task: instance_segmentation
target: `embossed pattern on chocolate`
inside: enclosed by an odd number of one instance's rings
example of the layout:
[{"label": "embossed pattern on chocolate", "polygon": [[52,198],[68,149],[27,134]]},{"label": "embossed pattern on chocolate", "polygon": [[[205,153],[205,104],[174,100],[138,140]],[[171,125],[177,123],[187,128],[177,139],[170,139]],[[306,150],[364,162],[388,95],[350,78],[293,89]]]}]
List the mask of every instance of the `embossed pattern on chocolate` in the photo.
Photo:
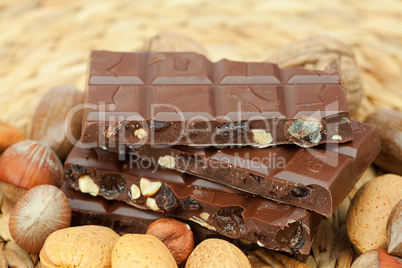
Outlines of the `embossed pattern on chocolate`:
[{"label": "embossed pattern on chocolate", "polygon": [[92,51],[88,83],[88,98],[89,106],[84,113],[83,142],[102,147],[115,147],[121,145],[156,144],[163,145],[249,145],[257,147],[294,143],[306,148],[323,143],[339,143],[351,140],[352,135],[345,93],[335,62],[328,66],[327,72],[292,68],[282,70],[274,64],[261,62],[238,62],[224,59],[212,64],[205,56],[194,53],[172,52],[167,53],[147,52],[125,53],[101,51]]}]

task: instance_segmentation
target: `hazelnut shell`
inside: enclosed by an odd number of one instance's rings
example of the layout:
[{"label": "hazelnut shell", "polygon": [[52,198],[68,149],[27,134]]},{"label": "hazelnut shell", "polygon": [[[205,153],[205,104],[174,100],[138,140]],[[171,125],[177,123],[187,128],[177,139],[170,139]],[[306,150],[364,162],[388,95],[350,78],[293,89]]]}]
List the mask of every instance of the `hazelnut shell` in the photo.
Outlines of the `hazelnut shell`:
[{"label": "hazelnut shell", "polygon": [[41,185],[28,190],[15,205],[11,213],[9,223],[9,231],[14,241],[23,249],[31,253],[39,253],[48,236],[56,230],[62,229],[70,226],[71,218],[71,208],[67,197],[60,189],[52,185]]},{"label": "hazelnut shell", "polygon": [[170,218],[162,218],[164,219],[159,219],[150,224],[146,232],[146,233],[154,236],[163,242],[172,254],[176,261],[179,265],[185,262],[193,250],[194,248],[194,242],[193,233],[188,225],[184,223],[174,219]]},{"label": "hazelnut shell", "polygon": [[[49,184],[57,186],[60,186],[63,174],[63,166],[56,154],[46,145],[37,141],[25,140],[17,143],[9,147],[0,158],[0,180],[19,188],[27,190],[42,184]],[[7,198],[15,202],[19,199],[14,194],[14,192],[10,190],[1,183],[0,186]]]}]

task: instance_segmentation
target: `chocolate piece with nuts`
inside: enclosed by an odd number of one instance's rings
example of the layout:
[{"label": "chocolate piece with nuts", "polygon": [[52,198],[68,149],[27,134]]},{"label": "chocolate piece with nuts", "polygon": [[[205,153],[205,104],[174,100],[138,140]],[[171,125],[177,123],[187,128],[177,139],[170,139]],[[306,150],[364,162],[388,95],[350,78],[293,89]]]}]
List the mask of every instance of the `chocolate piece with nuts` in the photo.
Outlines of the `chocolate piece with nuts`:
[{"label": "chocolate piece with nuts", "polygon": [[[380,149],[379,139],[375,130],[372,126],[358,122],[352,121],[354,137],[352,142],[340,144],[322,145],[309,149],[292,146],[282,146],[259,149],[243,147],[239,148],[198,148],[181,146],[171,147],[165,147],[143,146],[131,152],[136,155],[153,163],[157,163],[163,167],[176,170],[194,175],[273,200],[312,210],[327,216],[331,216],[354,186],[360,177],[377,155]],[[314,133],[310,129],[319,129],[320,124],[317,120],[307,124],[301,123],[300,137]],[[160,160],[170,159],[169,164]]]},{"label": "chocolate piece with nuts", "polygon": [[[148,226],[159,219],[166,219],[163,214],[148,210],[139,209],[124,202],[113,200],[107,200],[99,196],[95,197],[87,194],[82,193],[73,189],[65,182],[61,188],[69,200],[72,211],[72,226],[85,225],[99,225],[108,227],[120,234],[133,233],[146,233]],[[257,244],[250,241],[233,239],[224,236],[212,230],[203,227],[193,221],[183,221],[190,227],[194,237],[194,241],[196,245],[208,238],[217,238],[224,239],[234,244],[243,250],[247,251],[259,248]],[[299,258],[305,258],[307,255],[300,255]]]},{"label": "chocolate piece with nuts", "polygon": [[[151,210],[185,220],[191,221],[230,238],[247,240],[267,248],[284,251],[294,254],[309,254],[311,243],[321,216],[315,213],[299,208],[256,197],[194,176],[175,171],[142,166],[141,159],[127,157],[126,160],[119,160],[119,155],[98,148],[86,149],[76,146],[70,154],[65,164],[66,182],[70,184],[73,188],[85,193],[95,185],[100,189],[105,188],[101,179],[106,175],[119,181],[123,178],[126,185],[120,193],[114,196],[114,200],[119,200],[141,209]],[[132,185],[136,185],[140,190],[140,195],[133,196]],[[108,197],[104,191],[99,190],[90,194]],[[85,170],[85,174],[74,172],[73,169],[77,170],[77,166]],[[83,178],[86,182],[83,189],[80,182]],[[88,183],[88,177],[93,183]]]},{"label": "chocolate piece with nuts", "polygon": [[281,144],[296,144],[303,147],[309,147],[324,143],[340,143],[352,140],[352,132],[344,87],[339,75],[336,63],[330,63],[325,71],[313,71],[295,68],[281,69],[276,64],[260,62],[237,62],[224,59],[215,63],[211,62],[203,55],[189,52],[147,52],[125,53],[102,51],[92,51],[88,83],[88,101],[91,105],[84,111],[83,135],[81,140],[85,143],[95,143],[97,147],[116,148],[120,146],[153,145],[220,145],[224,146],[239,145],[249,145],[260,148]]}]

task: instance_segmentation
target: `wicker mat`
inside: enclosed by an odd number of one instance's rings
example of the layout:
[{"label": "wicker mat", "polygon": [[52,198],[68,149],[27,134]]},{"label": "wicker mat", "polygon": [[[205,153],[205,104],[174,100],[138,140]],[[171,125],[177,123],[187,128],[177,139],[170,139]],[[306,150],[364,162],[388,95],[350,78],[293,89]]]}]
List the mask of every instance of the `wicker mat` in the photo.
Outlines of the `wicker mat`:
[{"label": "wicker mat", "polygon": [[0,119],[11,122],[20,127],[27,129],[38,102],[43,94],[53,85],[72,84],[79,88],[84,89],[88,55],[91,49],[103,49],[119,51],[134,51],[141,48],[145,40],[161,32],[174,32],[189,36],[204,46],[210,59],[215,61],[224,57],[236,60],[265,61],[276,48],[309,36],[323,33],[339,38],[353,47],[358,63],[361,68],[365,91],[365,96],[357,118],[362,119],[369,112],[382,107],[392,107],[402,111],[402,2],[397,0],[383,1],[334,1],[292,0],[270,1],[253,0],[247,1],[211,0],[165,1],[149,0],[145,1],[121,0],[106,1],[92,0],[0,0]]},{"label": "wicker mat", "polygon": [[[355,118],[362,120],[368,113],[381,108],[394,108],[402,111],[402,1],[396,0],[347,1],[281,0],[274,1],[260,0],[238,1],[189,0],[185,1],[129,0],[0,0],[0,120],[5,120],[27,131],[41,96],[52,87],[58,85],[74,85],[81,90],[85,89],[87,62],[90,50],[99,49],[122,51],[133,51],[141,49],[146,40],[161,32],[175,32],[189,37],[200,43],[205,49],[207,56],[214,61],[224,58],[248,61],[266,61],[276,49],[289,43],[318,34],[326,34],[342,40],[353,48],[361,72],[365,94]],[[319,229],[328,237],[337,218],[332,217]],[[346,201],[343,211],[347,211],[349,205]],[[317,238],[315,244],[319,244],[321,240]],[[320,256],[315,256],[318,264]]]}]

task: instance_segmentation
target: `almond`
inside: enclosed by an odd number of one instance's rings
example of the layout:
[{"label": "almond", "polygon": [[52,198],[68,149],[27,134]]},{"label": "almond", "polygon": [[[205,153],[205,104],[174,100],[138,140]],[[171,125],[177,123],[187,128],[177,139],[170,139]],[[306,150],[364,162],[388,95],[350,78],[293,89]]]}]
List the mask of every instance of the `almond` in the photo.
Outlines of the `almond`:
[{"label": "almond", "polygon": [[383,169],[391,173],[397,174],[402,176],[402,111],[400,111],[389,109],[382,109],[374,112],[367,116],[365,122],[372,125],[376,128],[381,144],[381,150],[379,154],[374,161],[374,163]]},{"label": "almond", "polygon": [[362,253],[372,249],[387,249],[386,230],[386,224],[392,210],[395,206],[402,198],[402,177],[394,174],[387,174],[382,176],[374,178],[366,183],[358,190],[351,203],[348,213],[346,222],[347,226],[347,232],[350,240],[357,249]]},{"label": "almond", "polygon": [[396,256],[402,257],[402,199],[393,209],[389,217],[387,222],[386,231],[388,247],[388,253],[394,255],[398,255]]},{"label": "almond", "polygon": [[60,159],[64,160],[72,149],[75,141],[79,139],[81,131],[82,111],[77,105],[81,104],[84,99],[84,93],[70,86],[59,86],[52,89],[45,94],[39,104],[35,113],[30,134],[29,139],[35,140],[47,143],[56,153]]}]

